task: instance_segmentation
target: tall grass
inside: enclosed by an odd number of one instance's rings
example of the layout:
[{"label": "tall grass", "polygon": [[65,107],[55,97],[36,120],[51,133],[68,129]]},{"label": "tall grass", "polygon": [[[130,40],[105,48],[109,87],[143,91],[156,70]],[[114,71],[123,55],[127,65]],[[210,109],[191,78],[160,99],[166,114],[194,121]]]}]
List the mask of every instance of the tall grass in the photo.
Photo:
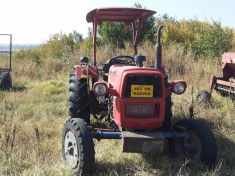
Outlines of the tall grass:
[{"label": "tall grass", "polygon": [[[87,51],[81,46],[76,55],[69,56],[70,60],[70,64],[63,60],[48,58],[44,58],[40,66],[29,60],[13,60],[13,69],[12,74],[13,84],[13,88],[11,92],[0,91],[0,175],[71,175],[72,173],[68,167],[63,162],[61,151],[61,135],[63,126],[68,116],[68,75],[74,64],[78,64],[78,59],[82,56],[87,54]],[[174,122],[182,118],[186,118],[190,116],[190,107],[193,107],[193,117],[202,120],[209,125],[215,135],[218,145],[218,158],[216,164],[212,169],[200,164],[193,166],[188,166],[187,163],[171,157],[166,150],[163,155],[136,154],[124,153],[121,152],[120,141],[116,140],[109,140],[95,141],[96,159],[96,171],[95,175],[208,175],[234,175],[235,155],[235,120],[234,109],[232,101],[228,98],[222,97],[215,92],[212,95],[212,101],[206,109],[198,106],[195,101],[197,90],[208,89],[210,79],[211,75],[218,75],[221,71],[221,61],[216,58],[200,58],[191,52],[185,53],[182,47],[178,45],[163,46],[163,63],[170,80],[178,79],[182,79],[186,81],[188,86],[187,91],[182,96],[173,95],[173,106]],[[113,56],[122,55],[132,55],[133,51],[132,45],[127,42],[125,50],[118,49],[108,45],[98,48],[97,55],[98,66]],[[138,48],[140,54],[147,56],[146,66],[150,66],[154,65],[154,46],[147,42]],[[92,51],[88,54],[92,57]]]},{"label": "tall grass", "polygon": [[3,55],[0,54],[0,68],[5,68],[3,69],[9,68],[9,62],[10,64],[9,56]]}]

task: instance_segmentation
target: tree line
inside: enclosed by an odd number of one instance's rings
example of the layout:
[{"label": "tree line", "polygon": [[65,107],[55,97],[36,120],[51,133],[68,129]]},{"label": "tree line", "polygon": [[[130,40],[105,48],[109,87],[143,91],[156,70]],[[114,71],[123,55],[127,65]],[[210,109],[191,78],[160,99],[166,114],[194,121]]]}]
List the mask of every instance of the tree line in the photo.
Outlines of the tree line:
[{"label": "tree line", "polygon": [[[157,29],[162,23],[164,27],[161,40],[164,47],[173,43],[183,46],[185,52],[192,51],[198,55],[216,57],[220,58],[222,53],[229,51],[235,50],[235,33],[234,29],[227,27],[222,27],[220,21],[212,21],[212,23],[205,21],[200,21],[196,19],[186,20],[178,20],[165,14],[158,17],[153,16],[149,18],[142,23],[139,39],[139,45],[140,45],[147,40],[154,44],[156,43],[157,37]],[[82,47],[86,56],[92,56],[92,29],[88,29],[88,37],[84,38],[80,33],[75,30],[69,34],[59,33],[51,35],[49,40],[36,49],[21,50],[13,54],[16,59],[31,59],[39,65],[45,57],[49,57],[61,59],[63,58],[68,60],[69,56],[75,54]],[[116,47],[123,48],[125,42],[132,42],[132,32],[128,31],[124,31],[124,23],[104,23],[98,27],[97,40],[97,46],[99,47],[108,43]]]}]

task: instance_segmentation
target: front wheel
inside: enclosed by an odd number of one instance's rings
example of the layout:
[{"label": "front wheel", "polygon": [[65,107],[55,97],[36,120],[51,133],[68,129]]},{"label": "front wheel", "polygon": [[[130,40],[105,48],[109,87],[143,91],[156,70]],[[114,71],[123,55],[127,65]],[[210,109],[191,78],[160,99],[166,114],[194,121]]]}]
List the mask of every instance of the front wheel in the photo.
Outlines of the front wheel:
[{"label": "front wheel", "polygon": [[178,156],[184,159],[188,159],[192,162],[194,163],[200,161],[208,165],[211,165],[215,163],[217,154],[217,148],[216,141],[213,134],[207,125],[200,121],[195,119],[183,119],[175,124],[173,128],[180,129],[185,129],[184,132],[185,132],[189,135],[187,139],[179,138],[175,139],[174,144],[175,151]]},{"label": "front wheel", "polygon": [[75,118],[71,119],[70,119],[65,123],[62,134],[62,151],[63,157],[66,163],[78,174],[91,174],[94,170],[95,156],[93,139],[86,123],[83,119]]}]

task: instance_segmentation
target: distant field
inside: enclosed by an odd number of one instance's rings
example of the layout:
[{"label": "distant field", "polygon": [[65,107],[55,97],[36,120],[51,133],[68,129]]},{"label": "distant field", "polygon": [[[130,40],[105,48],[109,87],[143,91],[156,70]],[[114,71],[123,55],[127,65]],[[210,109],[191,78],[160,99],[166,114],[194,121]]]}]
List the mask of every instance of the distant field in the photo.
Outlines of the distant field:
[{"label": "distant field", "polygon": [[[21,49],[36,48],[37,48],[41,45],[39,44],[12,44],[12,52],[21,50]],[[10,50],[10,43],[6,43],[2,44],[0,42],[0,51],[5,52],[9,52]]]},{"label": "distant field", "polygon": [[[41,45],[37,44],[18,44],[14,45],[13,43],[12,48],[11,50],[10,47],[10,43],[6,43],[2,44],[0,43],[0,68],[9,68],[10,60],[10,52],[11,52],[13,57],[14,53],[15,52],[21,50],[25,50],[29,48],[37,48]],[[1,39],[1,36],[0,38]],[[1,40],[0,41],[1,42]]]},{"label": "distant field", "polygon": [[[34,62],[27,60],[13,60],[13,69],[12,73],[13,85],[13,89],[9,92],[0,91],[0,175],[71,175],[72,173],[68,167],[63,163],[61,148],[61,135],[63,126],[68,117],[68,85],[69,73],[78,58],[85,54],[80,52],[79,56],[70,57],[71,64],[69,66],[66,61],[49,58],[44,58],[41,66],[37,66]],[[213,91],[211,103],[206,107],[201,107],[196,104],[195,99],[198,90],[208,89],[209,82],[211,75],[218,75],[221,71],[221,61],[214,58],[199,58],[192,53],[184,54],[183,49],[175,44],[168,47],[163,47],[163,63],[169,76],[169,80],[182,79],[186,81],[188,85],[187,91],[182,96],[173,95],[173,122],[179,119],[188,118],[190,113],[189,109],[193,106],[193,112],[194,118],[200,119],[206,123],[212,130],[217,140],[218,150],[218,156],[216,164],[211,168],[201,164],[190,166],[185,162],[171,157],[166,148],[164,155],[150,154],[134,154],[121,152],[120,141],[116,140],[103,140],[99,142],[95,140],[96,160],[96,171],[95,175],[134,175],[138,176],[161,175],[181,175],[185,176],[192,175],[206,175],[211,176],[220,175],[235,176],[235,119],[234,106],[231,99],[221,96]],[[98,49],[97,55],[99,65],[103,63],[115,53],[118,55],[132,53],[132,46],[127,46],[127,51],[111,49],[107,46]],[[146,65],[153,65],[154,51],[154,47],[147,43],[138,49],[140,54],[146,55],[147,59]]]}]

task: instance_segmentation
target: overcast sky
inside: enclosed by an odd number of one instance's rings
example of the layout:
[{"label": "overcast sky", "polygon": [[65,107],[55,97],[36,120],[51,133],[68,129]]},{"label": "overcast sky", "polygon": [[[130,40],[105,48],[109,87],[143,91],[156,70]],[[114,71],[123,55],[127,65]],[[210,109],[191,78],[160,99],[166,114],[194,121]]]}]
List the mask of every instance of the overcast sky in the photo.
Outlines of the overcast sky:
[{"label": "overcast sky", "polygon": [[156,16],[166,13],[170,16],[177,18],[178,20],[183,19],[192,19],[196,17],[201,21],[206,20],[210,22],[213,20],[222,22],[222,26],[228,26],[235,29],[235,0],[156,0],[79,0],[0,0],[0,34],[9,33],[13,35],[13,44],[33,44],[42,43],[48,40],[50,35],[62,32],[66,34],[75,30],[82,34],[85,38],[87,36],[88,28],[92,26],[91,24],[87,24],[86,19],[86,14],[93,9],[100,7],[130,7],[134,5],[134,2],[138,2],[148,9],[157,11]]}]

